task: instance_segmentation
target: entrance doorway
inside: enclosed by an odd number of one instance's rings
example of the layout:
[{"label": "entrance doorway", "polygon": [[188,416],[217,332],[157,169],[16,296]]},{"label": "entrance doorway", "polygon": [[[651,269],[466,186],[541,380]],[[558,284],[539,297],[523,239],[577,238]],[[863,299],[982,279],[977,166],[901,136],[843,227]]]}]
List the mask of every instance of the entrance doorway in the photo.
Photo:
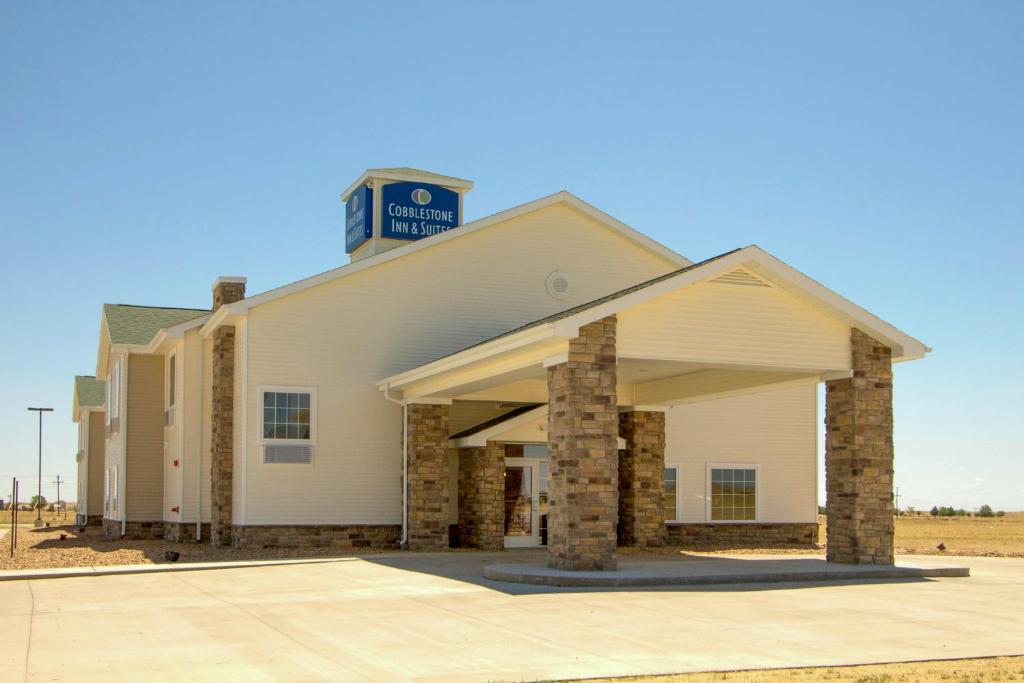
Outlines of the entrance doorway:
[{"label": "entrance doorway", "polygon": [[548,486],[548,463],[545,459],[522,457],[505,457],[504,501],[504,544],[506,548],[541,547],[547,545]]}]

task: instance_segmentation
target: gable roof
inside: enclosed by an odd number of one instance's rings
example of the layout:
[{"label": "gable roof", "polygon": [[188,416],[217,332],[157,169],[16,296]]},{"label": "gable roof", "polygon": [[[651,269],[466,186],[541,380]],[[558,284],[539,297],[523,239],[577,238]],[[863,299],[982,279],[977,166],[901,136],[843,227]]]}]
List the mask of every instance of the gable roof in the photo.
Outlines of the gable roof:
[{"label": "gable roof", "polygon": [[111,344],[148,344],[161,329],[174,326],[210,314],[208,309],[175,308],[143,306],[123,304],[103,304],[104,316]]},{"label": "gable roof", "polygon": [[75,383],[74,385],[75,397],[80,407],[103,407],[105,398],[104,392],[105,388],[105,382],[101,380],[97,380],[94,376],[75,376]]},{"label": "gable roof", "polygon": [[377,385],[382,390],[401,387],[484,359],[494,357],[550,338],[571,338],[577,336],[580,327],[650,300],[669,292],[740,267],[748,268],[760,276],[777,284],[820,310],[857,328],[891,348],[893,362],[923,358],[931,349],[926,345],[791,267],[755,245],[730,251],[592,301],[534,321],[487,340],[378,381]]},{"label": "gable roof", "polygon": [[103,409],[105,401],[105,382],[97,379],[93,376],[75,376],[74,380],[72,414],[72,422],[78,422],[81,410],[85,408],[92,409]]},{"label": "gable roof", "polygon": [[465,224],[457,228],[415,241],[340,267],[222,306],[211,318],[201,331],[205,337],[230,315],[244,314],[249,308],[270,302],[423,250],[436,247],[449,241],[555,205],[564,205],[576,209],[596,222],[679,266],[687,266],[691,264],[690,260],[607,214],[567,191],[562,191]]}]

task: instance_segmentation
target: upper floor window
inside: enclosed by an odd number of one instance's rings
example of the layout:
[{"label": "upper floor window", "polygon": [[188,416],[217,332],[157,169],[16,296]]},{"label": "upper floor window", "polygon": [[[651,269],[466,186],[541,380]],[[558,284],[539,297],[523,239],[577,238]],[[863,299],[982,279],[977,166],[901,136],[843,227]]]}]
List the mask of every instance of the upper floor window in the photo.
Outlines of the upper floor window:
[{"label": "upper floor window", "polygon": [[175,406],[176,394],[176,354],[172,354],[168,357],[167,380],[167,407],[169,408]]},{"label": "upper floor window", "polygon": [[120,361],[116,361],[106,379],[105,388],[105,420],[107,425],[116,424],[115,419],[119,417],[120,392]]}]

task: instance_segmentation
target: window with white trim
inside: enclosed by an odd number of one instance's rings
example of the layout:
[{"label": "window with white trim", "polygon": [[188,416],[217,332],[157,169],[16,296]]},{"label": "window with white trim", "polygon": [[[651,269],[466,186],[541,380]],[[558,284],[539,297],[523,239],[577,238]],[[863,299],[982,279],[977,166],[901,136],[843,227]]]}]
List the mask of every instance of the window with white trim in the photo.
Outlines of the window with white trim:
[{"label": "window with white trim", "polygon": [[120,390],[120,362],[118,361],[113,366],[106,379],[105,392],[105,421],[108,426],[114,425],[116,428],[116,420],[119,416]]},{"label": "window with white trim", "polygon": [[170,408],[174,407],[176,398],[176,354],[173,353],[168,356],[167,369],[167,407]]},{"label": "window with white trim", "polygon": [[681,522],[680,490],[679,477],[680,467],[676,464],[667,464],[664,469],[664,489],[663,493],[664,507],[664,518],[667,523]]},{"label": "window with white trim", "polygon": [[316,433],[316,389],[308,387],[262,387],[260,391],[262,413],[260,431],[264,464],[310,464]]},{"label": "window with white trim", "polygon": [[757,467],[748,465],[711,465],[709,469],[710,521],[757,521]]}]

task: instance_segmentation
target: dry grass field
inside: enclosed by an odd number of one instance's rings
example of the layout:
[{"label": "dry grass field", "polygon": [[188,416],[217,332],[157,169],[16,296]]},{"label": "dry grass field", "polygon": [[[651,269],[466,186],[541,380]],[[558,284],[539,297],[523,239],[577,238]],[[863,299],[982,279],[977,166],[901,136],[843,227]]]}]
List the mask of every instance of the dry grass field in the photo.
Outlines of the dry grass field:
[{"label": "dry grass field", "polygon": [[[36,528],[20,526],[17,539],[17,547],[13,558],[10,554],[10,534],[0,537],[0,570],[16,570],[166,563],[165,552],[172,551],[179,553],[178,562],[208,562],[286,559],[345,555],[345,551],[329,548],[248,548],[214,547],[207,543],[176,543],[160,540],[133,540],[104,538],[101,527],[91,526],[81,533],[75,525],[55,526]],[[346,554],[367,554],[381,551],[360,549]]]},{"label": "dry grass field", "polygon": [[[1024,512],[1014,512],[1002,517],[983,518],[973,517],[900,516],[896,519],[895,542],[898,552],[924,554],[975,555],[1024,557]],[[936,550],[940,542],[946,547],[945,551]]]},{"label": "dry grass field", "polygon": [[592,679],[587,683],[689,683],[709,681],[731,683],[800,683],[806,681],[832,681],[866,683],[929,683],[939,681],[948,681],[958,683],[984,683],[1000,681],[1024,681],[1024,657],[994,657],[988,658],[883,664],[859,666],[740,671],[717,673],[700,673],[660,676],[607,679]]},{"label": "dry grass field", "polygon": [[[1002,517],[934,517],[930,515],[900,516],[895,519],[895,545],[897,554],[914,554],[955,555],[1002,557],[1024,557],[1024,512],[1011,512]],[[819,519],[819,538],[822,544],[826,538],[826,520],[822,515]],[[942,552],[938,548],[939,543],[946,547]]]}]

